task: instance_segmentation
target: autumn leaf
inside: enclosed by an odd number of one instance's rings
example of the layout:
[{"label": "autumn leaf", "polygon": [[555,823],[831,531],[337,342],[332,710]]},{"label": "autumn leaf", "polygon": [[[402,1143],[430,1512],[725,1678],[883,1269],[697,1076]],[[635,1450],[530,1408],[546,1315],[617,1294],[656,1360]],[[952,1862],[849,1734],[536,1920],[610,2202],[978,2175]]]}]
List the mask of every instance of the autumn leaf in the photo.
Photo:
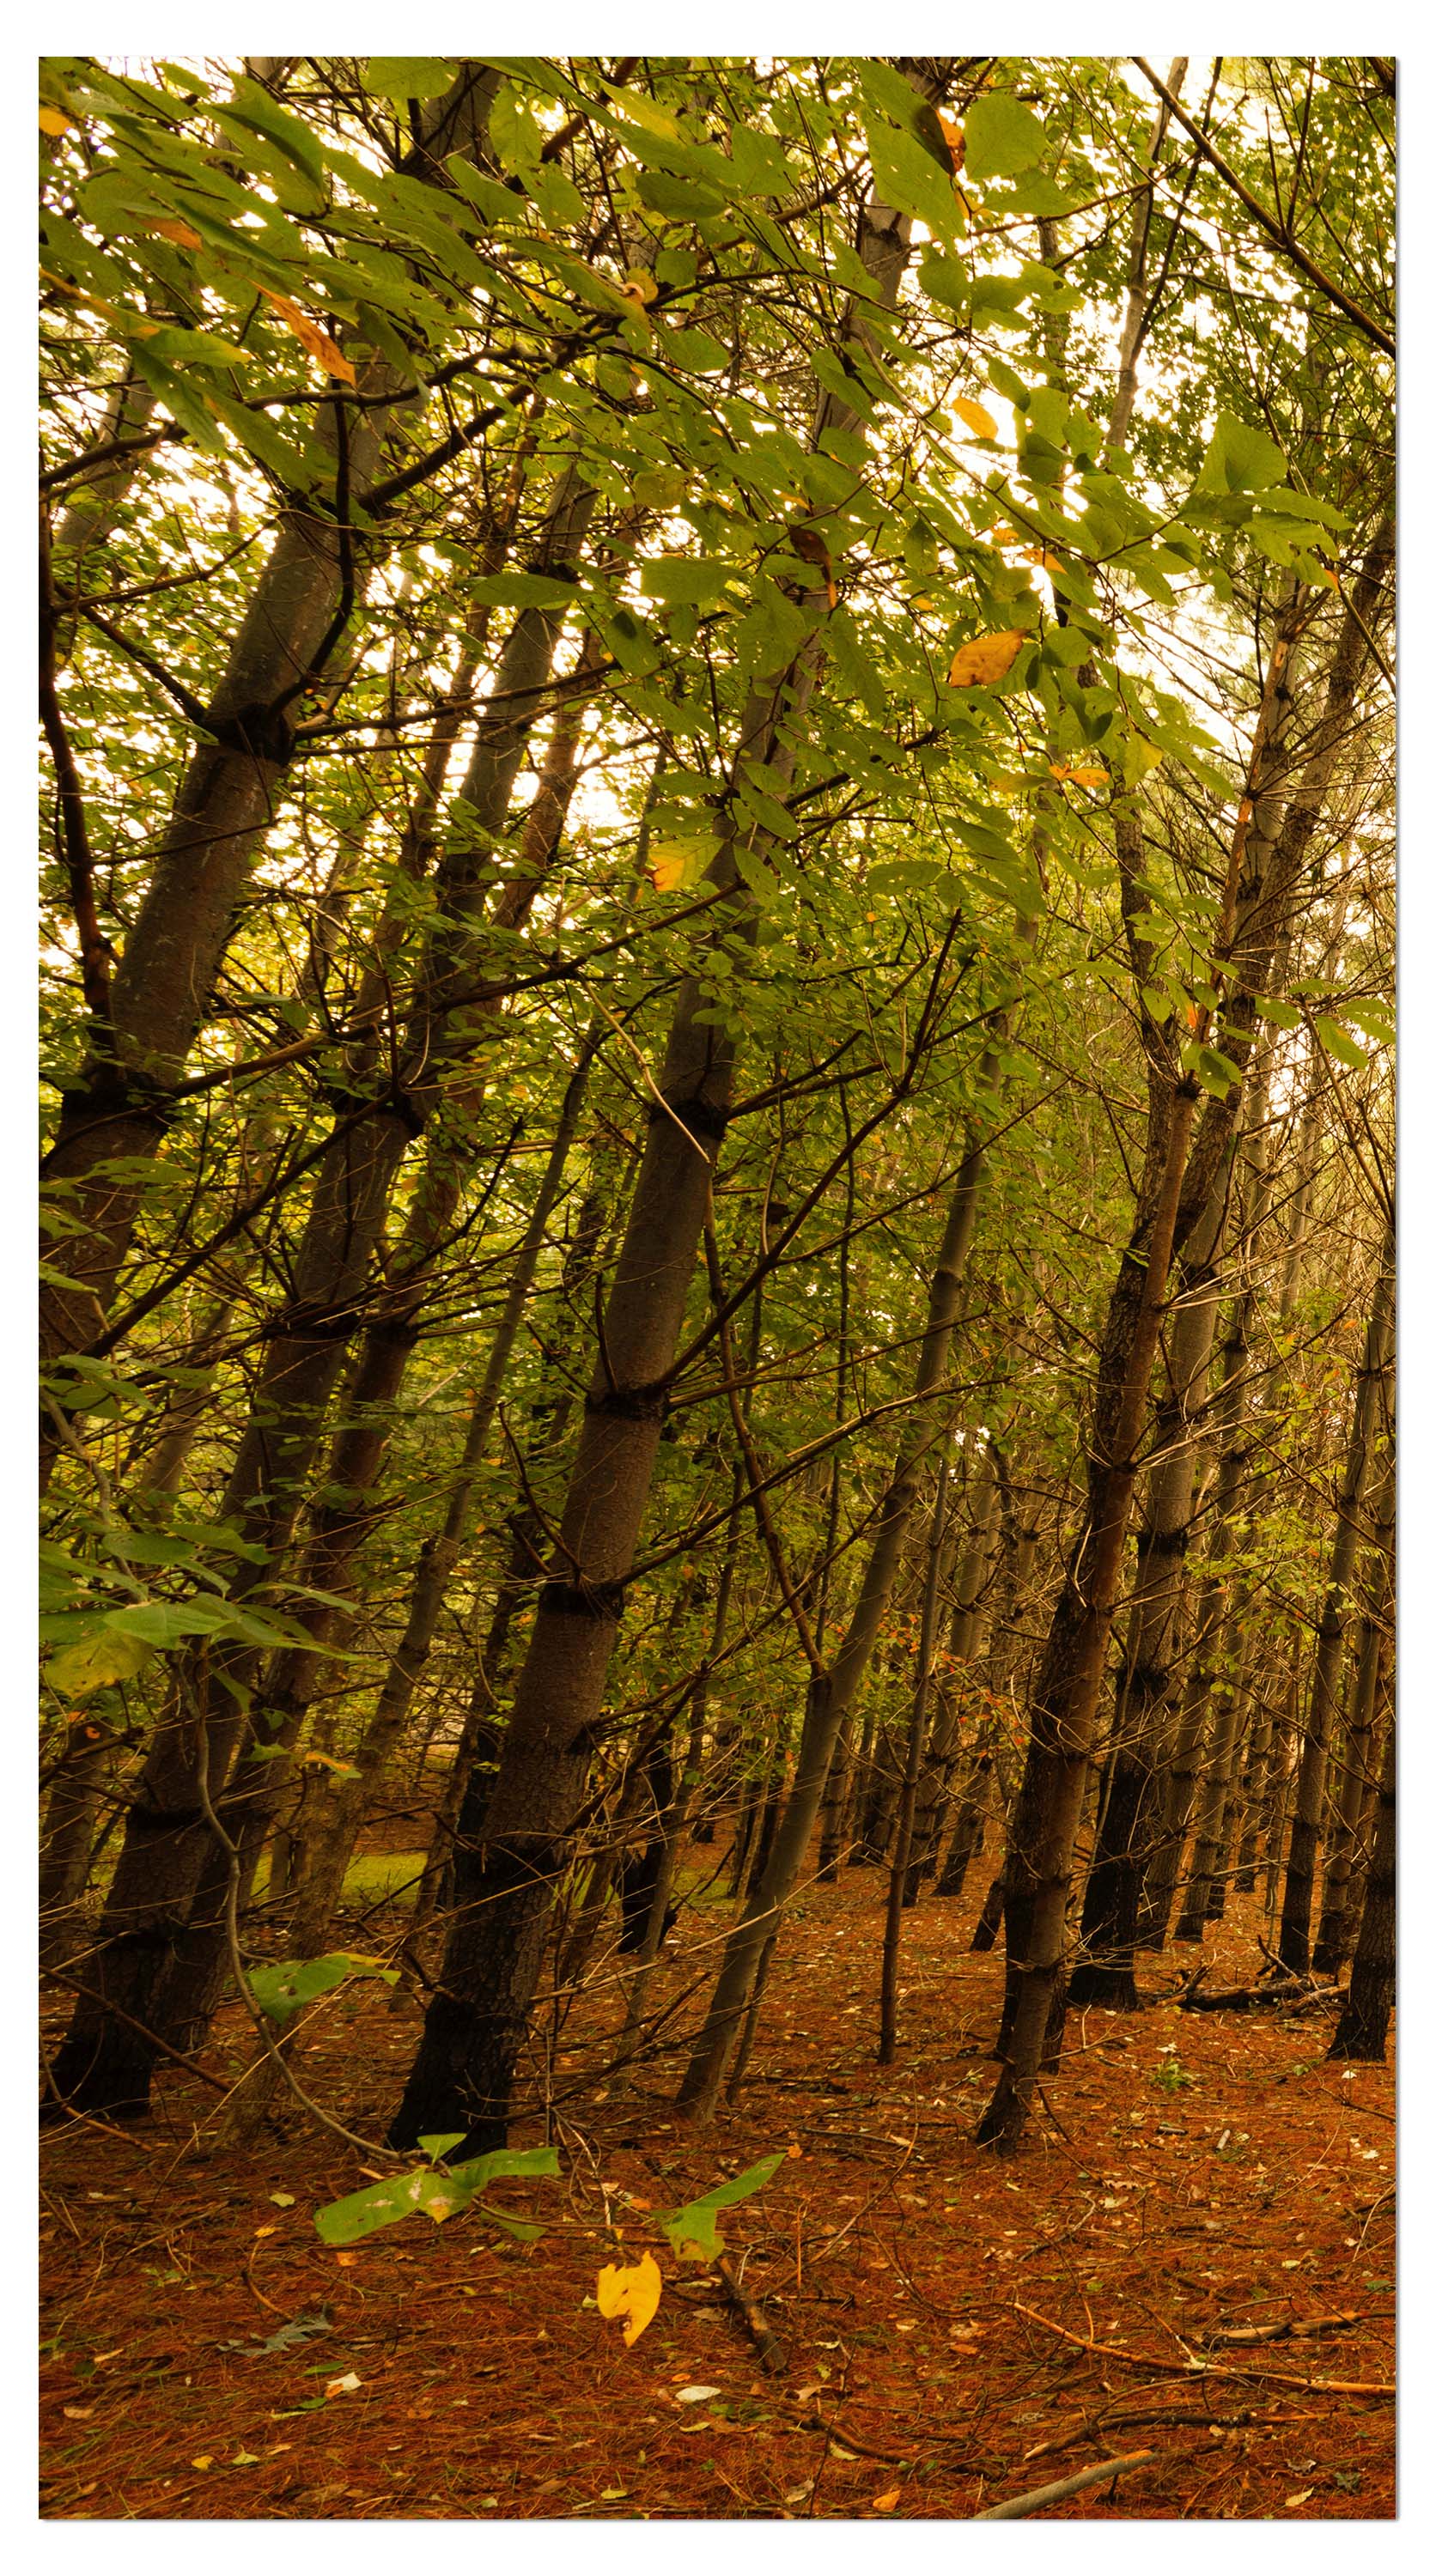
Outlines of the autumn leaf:
[{"label": "autumn leaf", "polygon": [[149,228],[154,234],[170,241],[185,249],[196,251],[202,247],[200,235],[189,225],[177,218],[155,218]]},{"label": "autumn leaf", "polygon": [[53,106],[41,105],[38,111],[38,122],[40,130],[54,137],[61,137],[73,130],[73,121]]},{"label": "autumn leaf", "polygon": [[352,384],[356,381],[354,368],[328,333],[308,318],[291,298],[262,285],[259,292],[274,309],[307,353],[314,358],[330,376]]},{"label": "autumn leaf", "polygon": [[902,2489],[898,2486],[887,2491],[882,2495],[873,2499],[873,2510],[879,2512],[889,2512],[894,2510],[900,2500]]},{"label": "autumn leaf", "polygon": [[606,2265],[599,2271],[596,2288],[598,2310],[607,2320],[624,2319],[623,2336],[626,2345],[631,2346],[643,2332],[658,2310],[663,2276],[653,2256],[646,2252],[636,2265]]},{"label": "autumn leaf", "polygon": [[984,406],[968,397],[956,396],[952,398],[952,408],[965,425],[977,435],[995,440],[999,434],[997,421]]},{"label": "autumn leaf", "polygon": [[949,684],[955,687],[991,686],[1006,676],[1027,638],[1023,630],[1004,630],[974,638],[958,648],[949,670]]},{"label": "autumn leaf", "polygon": [[950,118],[939,109],[936,113],[937,121],[948,149],[954,176],[962,170],[965,153],[965,135],[963,127],[960,123]]},{"label": "autumn leaf", "polygon": [[1096,767],[1071,766],[1058,763],[1049,763],[1050,772],[1055,779],[1098,789],[1108,784],[1108,773],[1103,769]]}]

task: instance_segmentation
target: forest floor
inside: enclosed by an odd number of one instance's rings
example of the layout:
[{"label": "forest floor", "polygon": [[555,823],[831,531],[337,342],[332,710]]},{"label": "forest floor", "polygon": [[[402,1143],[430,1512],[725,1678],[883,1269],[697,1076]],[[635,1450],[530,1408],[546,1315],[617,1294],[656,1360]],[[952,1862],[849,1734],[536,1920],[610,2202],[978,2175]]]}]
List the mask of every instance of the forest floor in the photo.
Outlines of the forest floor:
[{"label": "forest floor", "polygon": [[[1074,2013],[1043,2115],[1021,2156],[1002,2162],[972,2145],[973,2115],[990,2090],[1003,1961],[968,1950],[986,1873],[980,1864],[961,1903],[926,1900],[905,1919],[900,2057],[890,2070],[874,2061],[883,1873],[856,1868],[802,1898],[785,1938],[740,2104],[706,2133],[679,2128],[668,2099],[682,2050],[642,2066],[629,2086],[582,2076],[622,2017],[616,1985],[603,1979],[544,2053],[564,2181],[503,2185],[501,2205],[547,2223],[542,2240],[522,2247],[463,2215],[440,2228],[419,2214],[338,2252],[315,2235],[314,2210],[362,2185],[367,2158],[291,2111],[255,2152],[214,2156],[196,2133],[220,2095],[179,2069],[161,2077],[152,2122],[123,2132],[80,2121],[44,2135],[42,2513],[56,2519],[511,2519],[968,2518],[1113,2455],[1156,2454],[1122,2478],[1044,2508],[1056,2518],[1379,2519],[1394,2513],[1394,2100],[1389,2068],[1327,2065],[1330,2012],[1187,2013],[1163,1997],[1195,1963],[1190,1949],[1144,1960],[1140,2014]],[[321,2007],[298,2063],[306,2088],[359,2136],[381,2139],[416,2038],[418,2004],[366,1980]],[[718,2273],[674,2260],[655,2216],[779,2149],[786,2159],[764,2191],[723,2215],[728,2264],[781,2350],[772,2370]],[[598,2266],[647,2251],[665,2276],[658,2314],[630,2349],[593,2303]],[[729,1911],[710,1902],[683,1913],[648,2000],[658,2010],[709,1975]],[[1255,1900],[1237,1897],[1205,1940],[1211,1986],[1248,1982],[1261,1968]],[[227,2077],[247,2058],[247,2025],[237,2007],[220,2018],[205,2065]],[[374,1915],[344,1931],[371,1952],[403,1918]],[[544,2142],[540,2112],[516,2125],[514,2145]]]}]

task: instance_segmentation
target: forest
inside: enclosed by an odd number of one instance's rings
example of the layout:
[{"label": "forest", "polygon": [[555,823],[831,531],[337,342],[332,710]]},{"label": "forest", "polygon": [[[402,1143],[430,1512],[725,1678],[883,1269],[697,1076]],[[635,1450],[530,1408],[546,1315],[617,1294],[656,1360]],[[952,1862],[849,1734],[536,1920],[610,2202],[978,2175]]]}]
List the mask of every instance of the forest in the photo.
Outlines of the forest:
[{"label": "forest", "polygon": [[1395,64],[1389,57],[46,57],[39,64],[41,2513],[51,2520],[1378,2520],[1394,2515]]}]

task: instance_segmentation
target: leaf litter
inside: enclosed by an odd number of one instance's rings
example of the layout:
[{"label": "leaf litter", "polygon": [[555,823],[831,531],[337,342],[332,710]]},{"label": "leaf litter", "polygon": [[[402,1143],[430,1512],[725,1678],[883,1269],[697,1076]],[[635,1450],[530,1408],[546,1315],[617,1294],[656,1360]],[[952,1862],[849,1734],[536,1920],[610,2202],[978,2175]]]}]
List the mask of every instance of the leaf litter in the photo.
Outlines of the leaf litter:
[{"label": "leaf litter", "polygon": [[[274,2188],[274,2143],[219,2158],[193,2148],[211,2094],[181,2070],[164,2075],[149,2128],[98,2137],[92,2123],[45,2134],[45,2186],[66,2219],[43,2226],[42,2513],[47,2519],[743,2519],[969,2519],[1139,2442],[1150,2462],[1041,2508],[1048,2519],[1386,2519],[1394,2513],[1392,2070],[1328,2067],[1310,2016],[1078,2012],[1031,2149],[1009,2164],[973,2147],[970,2128],[990,2086],[1003,1963],[968,1952],[977,1903],[923,1902],[906,1928],[900,2062],[875,2067],[877,1890],[866,1872],[806,1896],[738,2107],[697,2136],[676,2124],[670,2098],[680,2058],[640,2069],[616,2100],[574,2090],[563,2115],[584,2153],[562,2157],[568,2184],[533,2176],[522,2211],[545,2235],[469,2243],[411,2219],[339,2251],[319,2240],[313,2213],[354,2189],[363,2169],[336,2141],[283,2118],[284,2196]],[[357,2134],[380,2136],[414,2042],[414,2013],[371,1984],[348,2023],[310,2042],[305,2081]],[[724,2208],[732,2280],[782,2349],[781,2376],[762,2366],[741,2306],[663,2222]],[[1261,1915],[1241,1896],[1206,1937],[1213,1972],[1236,1983],[1257,1973]],[[593,2292],[596,2271],[659,2272],[677,2263],[641,2325],[642,2297],[621,2309],[626,2350]],[[593,2004],[567,2030],[568,2065],[595,2064],[607,2023]],[[237,2010],[217,2019],[213,2062],[242,2061],[248,2030]],[[858,1953],[843,1934],[870,1941],[872,1997],[853,2012]],[[658,1972],[676,1994],[686,1973],[681,1935]],[[245,2276],[263,2210],[264,2297]],[[1142,1961],[1149,1998],[1172,1980],[1170,1958]],[[317,2395],[304,2350],[322,2337],[331,2350]],[[762,2162],[772,2176],[735,2208],[731,2188]],[[542,2117],[516,2123],[515,2147],[542,2141]],[[578,2187],[590,2157],[609,2201]]]}]

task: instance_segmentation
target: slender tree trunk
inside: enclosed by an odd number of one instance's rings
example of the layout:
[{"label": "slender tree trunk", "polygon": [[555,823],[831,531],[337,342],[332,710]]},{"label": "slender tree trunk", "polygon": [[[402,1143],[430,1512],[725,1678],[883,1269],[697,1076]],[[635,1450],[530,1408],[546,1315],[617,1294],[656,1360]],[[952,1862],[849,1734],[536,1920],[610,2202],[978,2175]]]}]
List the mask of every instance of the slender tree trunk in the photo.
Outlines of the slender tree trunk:
[{"label": "slender tree trunk", "polygon": [[1278,1948],[1283,1965],[1299,1972],[1307,1970],[1316,1867],[1324,1813],[1327,1764],[1349,1616],[1351,1587],[1362,1536],[1361,1515],[1378,1429],[1383,1381],[1389,1364],[1394,1308],[1394,1243],[1389,1231],[1382,1249],[1361,1364],[1357,1376],[1346,1458],[1336,1498],[1336,1523],[1298,1767]]},{"label": "slender tree trunk", "polygon": [[1372,1543],[1346,1724],[1342,1769],[1337,1798],[1337,1830],[1329,1852],[1320,1925],[1312,1963],[1318,1974],[1336,1976],[1347,1960],[1358,1926],[1351,1900],[1352,1873],[1369,1801],[1374,1745],[1378,1739],[1378,1710],[1383,1699],[1394,1597],[1395,1480],[1393,1461],[1386,1472],[1372,1510]]},{"label": "slender tree trunk", "polygon": [[[49,1359],[85,1347],[98,1327],[124,1257],[143,1192],[143,1166],[157,1151],[169,1123],[164,1088],[183,1072],[258,851],[273,822],[292,757],[298,694],[322,670],[345,606],[362,594],[363,573],[352,560],[346,510],[311,512],[291,503],[284,513],[207,712],[208,737],[192,755],[111,990],[108,1027],[95,1029],[89,1062],[65,1099],[44,1174],[83,1223],[67,1252],[66,1269],[78,1286],[49,1290],[42,1307],[42,1342]],[[493,68],[466,65],[446,95],[425,107],[412,161],[417,177],[444,182],[439,155],[458,148],[485,162],[487,115],[502,76]],[[378,474],[387,419],[383,400],[400,382],[386,361],[372,360],[359,371],[364,406],[342,406],[335,464],[351,503],[361,503]],[[370,529],[362,560],[373,563],[376,532]]]},{"label": "slender tree trunk", "polygon": [[1137,2008],[1135,1964],[1141,1879],[1148,1843],[1157,1751],[1173,1673],[1186,1553],[1194,1504],[1199,1452],[1196,1425],[1204,1400],[1219,1295],[1214,1267],[1228,1192],[1224,1172],[1194,1236],[1169,1341],[1170,1398],[1156,1419],[1157,1464],[1151,1472],[1146,1512],[1137,1547],[1137,1574],[1108,1780],[1081,1916],[1082,1952],[1071,1976],[1071,2001],[1129,2011]]},{"label": "slender tree trunk", "polygon": [[930,1679],[936,1635],[938,1596],[942,1570],[947,1498],[948,1466],[944,1457],[939,1468],[922,1608],[918,1670],[907,1736],[901,1788],[891,1860],[882,1959],[878,2061],[885,2066],[895,2062],[898,2036],[898,1979],[902,1923],[924,1745]]},{"label": "slender tree trunk", "polygon": [[1384,2059],[1387,2033],[1395,1994],[1396,1887],[1397,1849],[1396,1824],[1396,1743],[1394,1726],[1388,1737],[1378,1797],[1375,1832],[1348,1997],[1328,2053],[1329,2060],[1381,2063]]},{"label": "slender tree trunk", "polygon": [[[548,1915],[581,1797],[628,1577],[648,1498],[664,1405],[733,1090],[735,1042],[708,1020],[704,980],[693,974],[680,996],[626,1233],[604,1319],[600,1351],[549,1579],[543,1590],[490,1805],[484,1863],[455,1919],[423,2037],[390,2138],[405,2147],[434,2127],[459,2128],[477,2152],[506,2137],[513,2080],[541,1965]],[[791,775],[790,726],[799,721],[816,674],[825,583],[803,594],[811,636],[776,689],[751,699],[742,723],[734,775],[754,760]],[[857,246],[876,293],[891,306],[907,259],[908,221],[871,204]],[[731,819],[708,881],[729,899],[716,917],[714,936],[751,939],[755,920]],[[817,424],[853,426],[849,409],[827,394]]]}]

